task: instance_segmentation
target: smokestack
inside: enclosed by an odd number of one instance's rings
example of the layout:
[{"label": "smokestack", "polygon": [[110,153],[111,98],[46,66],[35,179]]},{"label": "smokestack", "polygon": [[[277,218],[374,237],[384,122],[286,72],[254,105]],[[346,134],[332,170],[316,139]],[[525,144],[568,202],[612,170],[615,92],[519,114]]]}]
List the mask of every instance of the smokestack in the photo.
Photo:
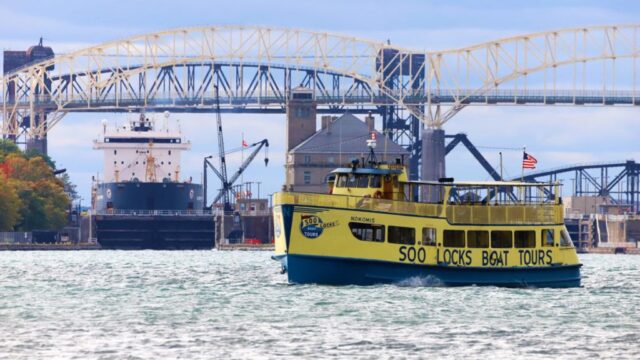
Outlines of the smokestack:
[{"label": "smokestack", "polygon": [[375,122],[371,112],[369,112],[369,113],[365,118],[365,123],[367,124],[369,133],[370,133],[375,130]]}]

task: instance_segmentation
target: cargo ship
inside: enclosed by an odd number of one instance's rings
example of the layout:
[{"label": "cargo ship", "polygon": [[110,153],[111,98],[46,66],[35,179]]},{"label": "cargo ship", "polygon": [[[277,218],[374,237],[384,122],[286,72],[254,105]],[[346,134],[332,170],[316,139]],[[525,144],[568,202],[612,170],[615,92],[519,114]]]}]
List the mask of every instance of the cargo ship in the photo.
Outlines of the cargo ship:
[{"label": "cargo ship", "polygon": [[92,208],[97,241],[103,249],[212,249],[214,245],[214,220],[211,210],[204,210],[203,186],[188,179],[181,179],[181,152],[190,149],[191,144],[183,138],[180,129],[170,130],[168,124],[169,113],[165,113],[163,127],[157,126],[156,121],[141,114],[124,126],[108,127],[106,121],[102,124],[102,133],[99,139],[95,140],[93,148],[104,152],[104,167],[102,180],[94,178],[92,189]]},{"label": "cargo ship", "polygon": [[364,285],[417,281],[448,286],[475,285],[490,285],[512,287],[578,287],[581,281],[580,263],[574,246],[563,222],[563,206],[558,195],[560,183],[488,182],[458,182],[445,178],[438,181],[409,181],[401,159],[394,164],[377,163],[373,150],[376,141],[368,140],[372,151],[367,162],[354,160],[349,167],[334,169],[327,194],[280,192],[273,195],[275,250],[274,259],[280,261],[282,272],[287,274],[288,282],[297,284]]}]

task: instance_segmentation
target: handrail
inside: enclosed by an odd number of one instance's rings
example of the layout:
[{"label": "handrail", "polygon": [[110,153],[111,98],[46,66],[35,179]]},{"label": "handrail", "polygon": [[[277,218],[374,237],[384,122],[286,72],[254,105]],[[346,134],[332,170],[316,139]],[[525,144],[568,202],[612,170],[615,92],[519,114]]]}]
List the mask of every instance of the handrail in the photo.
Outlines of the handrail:
[{"label": "handrail", "polygon": [[108,216],[120,215],[141,216],[204,216],[206,215],[213,216],[212,210],[131,210],[111,209],[109,210],[99,210],[94,212],[95,215]]},{"label": "handrail", "polygon": [[399,201],[352,196],[348,196],[307,193],[280,192],[274,194],[273,200],[275,206],[282,204],[290,204],[306,206],[319,206],[354,210],[374,211],[394,214],[429,217],[446,218],[450,224],[505,225],[511,224],[516,225],[559,224],[563,223],[563,204],[532,204],[500,205],[440,204],[405,201]]}]

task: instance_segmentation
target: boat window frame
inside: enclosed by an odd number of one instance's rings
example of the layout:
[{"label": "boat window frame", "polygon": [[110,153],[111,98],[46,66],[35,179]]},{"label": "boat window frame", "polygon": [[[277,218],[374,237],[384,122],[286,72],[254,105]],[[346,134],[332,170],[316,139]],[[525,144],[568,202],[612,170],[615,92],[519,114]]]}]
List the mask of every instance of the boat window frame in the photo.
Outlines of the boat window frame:
[{"label": "boat window frame", "polygon": [[[348,224],[350,231],[351,235],[355,238],[360,241],[374,242],[379,243],[384,243],[385,239],[385,226],[381,224],[377,224],[357,222],[349,222]],[[354,229],[353,225],[357,225],[361,227],[355,229],[364,231],[365,230],[371,230],[371,236],[369,240],[369,238],[359,237],[355,232],[354,234]],[[382,230],[379,234],[377,230]]]},{"label": "boat window frame", "polygon": [[[450,229],[444,229],[443,232],[443,244],[442,242],[443,247],[452,248],[466,248],[466,233],[464,230]],[[451,238],[450,236],[454,234],[462,234],[462,244],[460,247],[458,243],[450,244],[451,241],[457,242],[461,241],[460,240],[459,236]]]},{"label": "boat window frame", "polygon": [[357,188],[368,188],[369,180],[369,176],[367,175],[356,175],[356,182]]},{"label": "boat window frame", "polygon": [[[412,246],[416,244],[416,233],[415,228],[409,227],[389,225],[387,228],[387,242],[392,244],[403,245],[410,245]],[[405,239],[401,236],[395,236],[395,231],[391,229],[397,229],[401,231],[399,232],[405,231],[410,232],[409,239]],[[402,235],[406,236],[409,234],[404,234]]]},{"label": "boat window frame", "polygon": [[[521,249],[531,249],[536,248],[536,235],[534,230],[514,230],[513,241],[514,248]],[[528,234],[527,238],[521,238],[520,236],[524,234]]]},{"label": "boat window frame", "polygon": [[433,227],[423,227],[422,230],[422,240],[421,245],[426,246],[436,246],[437,242],[437,229]]},{"label": "boat window frame", "polygon": [[[543,247],[551,247],[555,246],[555,229],[541,229],[540,233],[541,245]],[[549,232],[551,235],[551,243],[549,243]]]},{"label": "boat window frame", "polygon": [[347,175],[346,187],[349,188],[356,188],[358,183],[358,178],[356,175],[356,174],[351,173]]},{"label": "boat window frame", "polygon": [[[468,248],[489,248],[490,238],[489,231],[485,230],[468,230],[466,236],[466,243]],[[476,236],[471,237],[470,234],[479,235],[486,235],[482,238]],[[473,239],[473,243],[469,240]]]},{"label": "boat window frame", "polygon": [[571,237],[566,228],[562,230],[560,234],[560,247],[571,248],[575,247],[571,238]]},{"label": "boat window frame", "polygon": [[[490,233],[490,247],[493,249],[509,249],[513,248],[513,231],[509,230],[492,230]],[[498,234],[509,234],[509,246],[498,246],[494,245],[499,242],[497,241],[502,241],[506,239],[501,239],[494,237],[494,233],[497,237]]]},{"label": "boat window frame", "polygon": [[[371,175],[369,181],[369,187],[378,189],[382,187],[382,179],[381,175]],[[377,187],[376,185],[377,182]]]},{"label": "boat window frame", "polygon": [[335,183],[335,187],[340,188],[346,188],[347,180],[347,175],[345,174],[338,174]]}]

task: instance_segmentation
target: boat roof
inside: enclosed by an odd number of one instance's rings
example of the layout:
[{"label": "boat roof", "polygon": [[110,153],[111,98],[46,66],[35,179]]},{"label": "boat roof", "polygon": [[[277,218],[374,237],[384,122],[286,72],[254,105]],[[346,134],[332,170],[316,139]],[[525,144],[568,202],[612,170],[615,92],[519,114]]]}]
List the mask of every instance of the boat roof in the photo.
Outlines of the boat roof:
[{"label": "boat roof", "polygon": [[429,181],[412,180],[407,182],[408,183],[420,185],[427,185],[450,186],[481,186],[485,187],[502,186],[528,186],[533,187],[544,186],[561,185],[561,183],[545,182],[531,182],[509,181],[455,181],[451,182]]},{"label": "boat roof", "polygon": [[339,173],[359,174],[376,175],[399,174],[403,171],[399,169],[391,169],[369,168],[337,168],[331,172],[332,174]]}]

